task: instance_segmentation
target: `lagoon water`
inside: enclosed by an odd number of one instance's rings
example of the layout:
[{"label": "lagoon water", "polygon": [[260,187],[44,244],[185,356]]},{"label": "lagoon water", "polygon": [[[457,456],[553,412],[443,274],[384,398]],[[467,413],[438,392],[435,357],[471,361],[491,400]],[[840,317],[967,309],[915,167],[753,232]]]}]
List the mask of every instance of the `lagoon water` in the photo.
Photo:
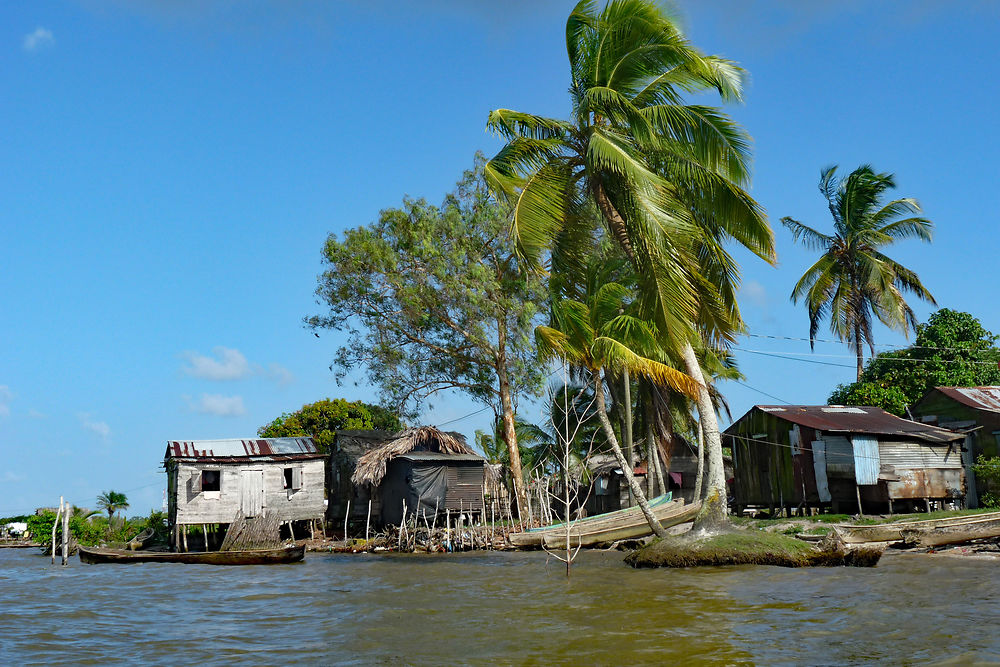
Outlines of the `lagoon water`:
[{"label": "lagoon water", "polygon": [[280,566],[219,567],[165,564],[83,566],[74,556],[68,568],[54,567],[34,550],[0,549],[0,664],[204,664],[209,665],[368,664],[678,664],[839,665],[862,664],[965,664],[1000,663],[1000,576],[996,561],[891,554],[876,569],[743,567],[673,570],[634,570],[622,564],[621,552],[583,552],[568,582],[562,566],[539,553],[483,553],[427,556],[307,554],[306,563]]}]

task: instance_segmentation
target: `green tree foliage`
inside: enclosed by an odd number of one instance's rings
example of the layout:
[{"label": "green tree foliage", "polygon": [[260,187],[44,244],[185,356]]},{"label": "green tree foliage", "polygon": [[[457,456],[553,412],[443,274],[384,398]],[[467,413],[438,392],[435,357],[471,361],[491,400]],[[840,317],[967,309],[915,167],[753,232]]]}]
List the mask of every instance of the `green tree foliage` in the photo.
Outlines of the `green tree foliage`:
[{"label": "green tree foliage", "polygon": [[918,325],[915,344],[904,349],[881,353],[868,362],[859,381],[838,387],[829,398],[831,404],[876,406],[897,415],[905,416],[906,407],[915,403],[929,390],[937,386],[979,386],[1000,384],[1000,349],[996,348],[997,337],[983,327],[977,318],[968,313],[946,309],[942,309],[932,314],[926,324]]},{"label": "green tree foliage", "polygon": [[371,429],[395,432],[401,430],[405,426],[397,413],[383,407],[358,401],[350,402],[340,398],[332,399],[326,398],[304,406],[295,412],[284,414],[258,429],[258,435],[265,438],[296,437],[310,436],[314,438],[320,451],[326,453],[330,453],[335,437],[335,432],[339,430],[364,430]]},{"label": "green tree foliage", "polygon": [[[308,326],[346,331],[349,342],[338,350],[335,362],[339,380],[355,368],[365,368],[371,383],[380,388],[385,403],[410,414],[435,392],[458,389],[492,408],[496,417],[503,419],[515,485],[521,485],[521,469],[513,424],[517,396],[541,392],[545,369],[536,361],[531,333],[538,313],[536,303],[541,302],[543,285],[539,274],[521,269],[509,233],[509,209],[491,199],[482,177],[483,159],[478,155],[474,166],[439,207],[422,200],[405,199],[402,207],[383,210],[376,223],[346,231],[342,240],[331,234],[324,248],[325,268],[316,293],[329,312],[306,319]],[[523,489],[516,488],[517,499],[523,500]]]},{"label": "green tree foliage", "polygon": [[[581,0],[570,14],[566,27],[572,113],[568,121],[504,109],[492,111],[487,125],[508,142],[487,166],[486,175],[494,189],[505,194],[514,204],[514,230],[520,250],[530,259],[542,259],[547,251],[553,272],[577,262],[594,247],[595,224],[590,212],[598,209],[605,231],[617,242],[637,272],[646,309],[653,313],[663,346],[682,357],[688,374],[703,383],[692,344],[700,337],[718,344],[732,339],[743,326],[736,300],[740,269],[723,245],[732,239],[766,261],[774,262],[773,235],[762,209],[744,190],[750,179],[750,142],[747,133],[716,107],[684,103],[686,94],[716,92],[723,101],[741,101],[744,72],[735,62],[702,53],[686,39],[673,20],[657,3],[647,0],[614,0],[600,9],[593,0]],[[707,387],[699,394],[697,405],[709,445],[709,494],[700,523],[723,521],[726,510],[720,436]]]},{"label": "green tree foliage", "polygon": [[857,356],[857,376],[860,381],[863,371],[863,349],[866,343],[874,355],[873,316],[887,326],[907,333],[917,325],[916,317],[902,295],[907,292],[933,304],[934,299],[915,273],[885,255],[883,249],[899,240],[914,238],[930,243],[933,225],[930,220],[912,215],[921,211],[918,201],[909,197],[884,203],[884,194],[895,187],[893,174],[877,173],[868,165],[861,165],[844,179],[836,180],[836,165],[822,170],[819,189],[827,201],[834,220],[834,233],[830,236],[789,217],[782,218],[782,223],[792,232],[794,239],[813,249],[823,251],[820,259],[808,269],[795,286],[791,296],[793,303],[804,299],[809,313],[811,343],[815,338],[821,321],[829,315],[832,334],[850,345]]},{"label": "green tree foliage", "polygon": [[111,525],[115,512],[126,509],[130,506],[127,497],[124,493],[111,490],[101,493],[97,498],[97,506],[108,513],[109,521]]}]

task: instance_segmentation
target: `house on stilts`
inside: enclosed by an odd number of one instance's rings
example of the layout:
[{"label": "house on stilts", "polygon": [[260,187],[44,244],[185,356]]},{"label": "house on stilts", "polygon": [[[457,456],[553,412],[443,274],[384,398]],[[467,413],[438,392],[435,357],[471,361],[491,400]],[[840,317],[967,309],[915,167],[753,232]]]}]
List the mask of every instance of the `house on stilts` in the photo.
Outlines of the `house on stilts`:
[{"label": "house on stilts", "polygon": [[[485,465],[485,459],[469,447],[461,434],[445,432],[429,426],[408,429],[390,436],[383,434],[367,439],[367,449],[357,457],[350,479],[338,469],[331,487],[331,497],[350,497],[352,504],[351,516],[365,518],[370,510],[372,524],[398,524],[402,521],[404,504],[407,516],[427,516],[429,520],[435,513],[458,512],[481,514],[484,506],[484,475],[492,474],[493,468]],[[332,461],[346,459],[345,450],[353,448],[355,453],[360,452],[359,434],[353,431],[339,447],[335,441]]]},{"label": "house on stilts", "polygon": [[732,449],[734,469],[734,502],[737,510],[747,507],[769,508],[772,513],[817,508],[850,513],[888,512],[964,505],[966,484],[962,456],[965,434],[896,417],[876,407],[779,405],[756,405],[723,432],[723,445]]},{"label": "house on stilts", "polygon": [[171,546],[185,550],[191,548],[187,534],[189,526],[200,526],[197,549],[209,550],[219,547],[227,527],[239,516],[250,518],[265,515],[282,524],[290,537],[303,537],[311,529],[313,520],[322,520],[325,512],[325,472],[327,455],[320,453],[314,440],[308,437],[199,440],[171,440],[167,442],[164,463],[167,475],[168,520],[171,526]]}]

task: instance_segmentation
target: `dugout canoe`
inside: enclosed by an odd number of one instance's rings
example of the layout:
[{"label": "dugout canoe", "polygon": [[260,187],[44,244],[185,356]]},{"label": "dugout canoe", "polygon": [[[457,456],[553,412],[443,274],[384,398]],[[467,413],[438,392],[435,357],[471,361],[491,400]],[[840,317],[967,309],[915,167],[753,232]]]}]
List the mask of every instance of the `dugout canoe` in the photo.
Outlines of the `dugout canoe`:
[{"label": "dugout canoe", "polygon": [[[571,538],[575,546],[577,538],[586,546],[625,539],[632,539],[645,536],[652,532],[640,508],[636,506],[573,521],[571,529]],[[672,494],[668,493],[650,500],[649,503],[654,515],[665,528],[691,520],[700,508],[700,503],[686,506],[682,499],[672,500]],[[565,524],[561,523],[509,535],[509,539],[514,546],[522,548],[538,548],[551,539],[553,544],[558,544],[560,537],[565,545]]]},{"label": "dugout canoe", "polygon": [[902,539],[905,545],[919,547],[933,547],[967,542],[975,540],[1000,537],[1000,518],[994,517],[953,523],[954,524],[925,528],[910,528],[902,531]]},{"label": "dugout canoe", "polygon": [[849,544],[858,544],[878,542],[893,542],[904,541],[904,531],[914,531],[920,533],[941,528],[948,529],[967,523],[988,520],[995,520],[1000,521],[1000,512],[990,512],[977,514],[936,519],[865,525],[835,525],[834,529],[844,543]]},{"label": "dugout canoe", "polygon": [[235,551],[181,552],[132,551],[118,549],[79,547],[80,560],[86,564],[162,562],[194,564],[229,565],[246,565],[291,563],[304,560],[305,545],[297,546],[291,545],[282,548]]}]

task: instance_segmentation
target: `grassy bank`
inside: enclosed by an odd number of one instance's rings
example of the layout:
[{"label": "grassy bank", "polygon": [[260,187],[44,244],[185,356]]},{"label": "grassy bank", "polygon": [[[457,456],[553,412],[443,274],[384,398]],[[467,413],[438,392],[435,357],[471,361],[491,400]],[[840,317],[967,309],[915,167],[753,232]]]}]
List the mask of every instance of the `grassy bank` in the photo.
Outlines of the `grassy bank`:
[{"label": "grassy bank", "polygon": [[679,567],[733,565],[771,565],[787,567],[827,566],[874,566],[881,555],[881,549],[858,549],[849,551],[833,546],[821,549],[811,544],[785,534],[753,530],[734,529],[723,533],[701,537],[689,533],[667,539],[656,541],[626,556],[626,562],[634,567]]}]

